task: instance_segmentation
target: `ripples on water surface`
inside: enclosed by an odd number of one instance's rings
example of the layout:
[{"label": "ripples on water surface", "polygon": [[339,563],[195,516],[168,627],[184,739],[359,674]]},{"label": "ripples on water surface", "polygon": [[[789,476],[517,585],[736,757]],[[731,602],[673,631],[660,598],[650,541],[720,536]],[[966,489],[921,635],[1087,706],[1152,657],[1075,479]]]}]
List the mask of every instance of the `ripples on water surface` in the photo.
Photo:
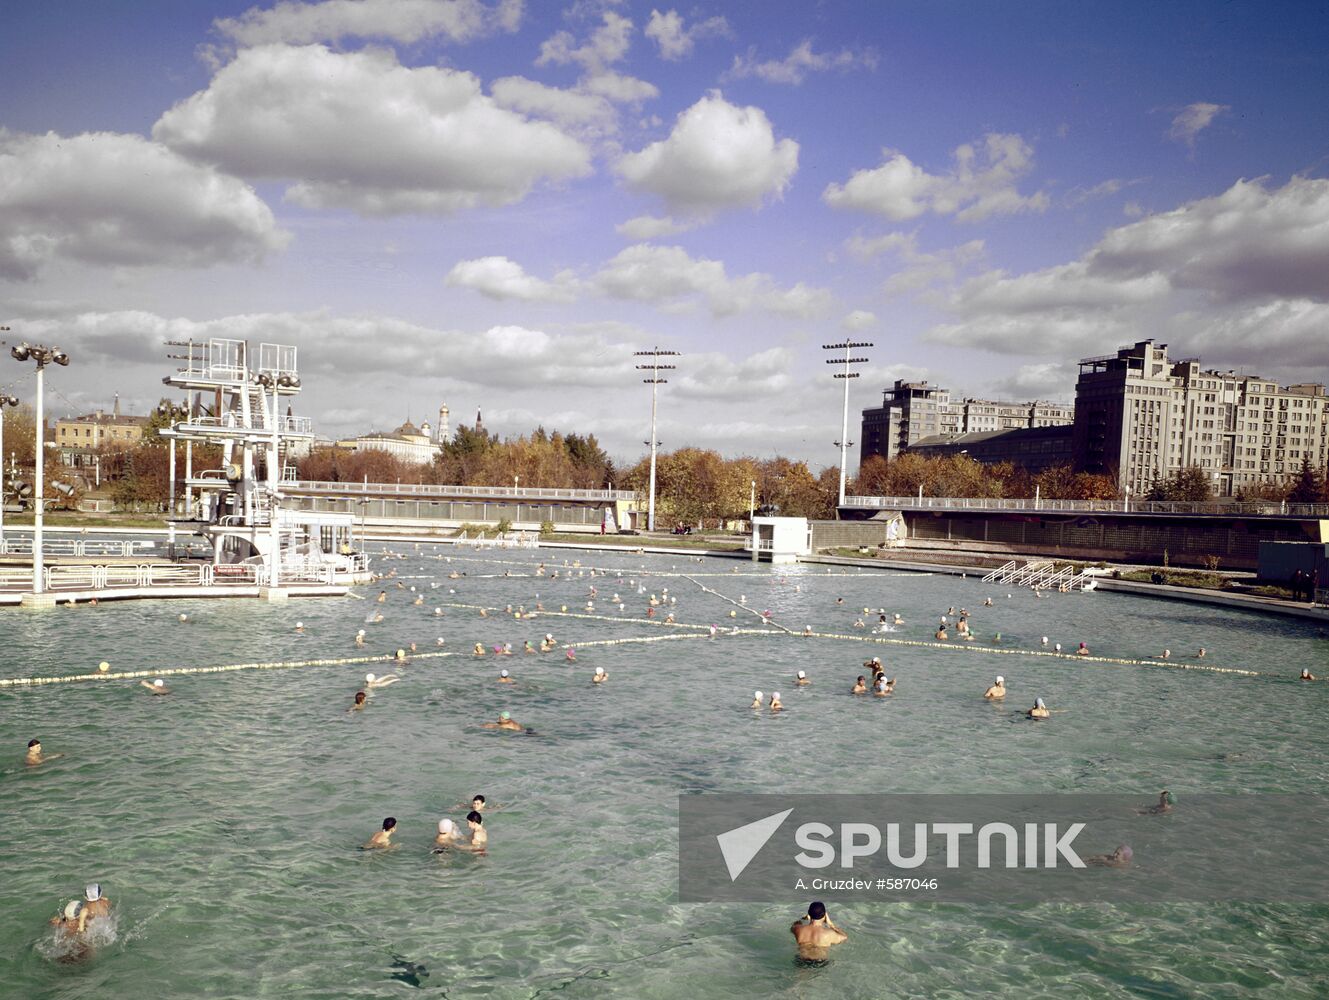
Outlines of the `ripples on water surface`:
[{"label": "ripples on water surface", "polygon": [[[849,633],[863,606],[904,614],[903,638],[929,638],[938,613],[967,605],[982,643],[1000,631],[1004,648],[1036,648],[1041,636],[1116,657],[1208,651],[1207,663],[1274,671],[1276,678],[771,636],[586,648],[572,666],[560,654],[419,661],[354,717],[344,711],[370,664],[177,677],[169,698],[150,698],[132,680],[0,691],[4,840],[0,848],[0,995],[7,997],[395,997],[416,989],[447,996],[672,997],[753,996],[1324,996],[1329,989],[1329,906],[1081,906],[839,905],[832,914],[853,935],[826,969],[795,968],[787,925],[806,905],[677,905],[676,803],[679,792],[1137,791],[1218,792],[1323,792],[1327,685],[1295,682],[1301,666],[1329,673],[1329,643],[1312,625],[1221,609],[1104,593],[1033,598],[957,577],[826,573],[824,568],[754,569],[748,563],[585,553],[581,562],[624,570],[595,580],[602,614],[617,590],[638,619],[647,601],[625,582],[640,571],[706,573],[703,582],[793,627]],[[538,640],[548,630],[566,643],[666,633],[656,625],[542,617],[531,622],[432,607],[447,602],[582,607],[591,580],[524,577],[541,557],[555,567],[566,553],[456,553],[451,565],[427,557],[382,563],[427,594],[424,607],[391,586],[382,624],[364,623],[379,588],[362,588],[366,600],[143,602],[0,615],[6,676],[83,672],[105,658],[117,669],[348,656],[418,643],[421,651]],[[90,963],[67,967],[44,958],[45,919],[94,878],[119,907],[118,939]],[[490,818],[489,857],[429,855],[437,822],[479,791],[504,807]],[[756,620],[678,577],[644,576],[649,592],[668,587],[680,621],[750,625]],[[847,689],[874,652],[900,682],[892,700],[852,699]],[[504,707],[540,733],[528,738],[478,729]],[[393,852],[357,850],[387,814],[400,819]],[[1039,727],[1011,721],[1036,695],[1063,712]],[[66,757],[29,770],[20,755],[32,735]],[[783,692],[784,716],[747,711],[753,689]],[[978,696],[997,672],[1007,676],[1010,705],[993,707]],[[502,665],[519,680],[511,690],[493,682]],[[589,684],[594,666],[610,671],[609,684]],[[351,644],[358,628],[369,631],[367,651]],[[794,688],[795,670],[806,669],[813,685]]]}]

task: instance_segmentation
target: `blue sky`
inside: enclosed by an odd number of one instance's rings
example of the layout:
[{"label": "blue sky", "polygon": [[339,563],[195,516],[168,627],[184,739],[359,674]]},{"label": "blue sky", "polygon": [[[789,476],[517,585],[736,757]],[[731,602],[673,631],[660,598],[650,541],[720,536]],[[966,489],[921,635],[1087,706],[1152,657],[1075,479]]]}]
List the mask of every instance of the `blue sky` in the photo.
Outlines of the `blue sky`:
[{"label": "blue sky", "polygon": [[116,390],[140,413],[158,398],[166,338],[232,336],[298,344],[306,379],[300,407],[330,436],[389,427],[448,403],[456,422],[483,406],[486,425],[506,434],[544,427],[595,432],[620,460],[641,452],[650,403],[630,353],[657,343],[685,353],[661,400],[661,441],[830,464],[838,458],[839,394],[819,346],[846,335],[874,342],[850,407],[871,406],[894,377],[927,378],[965,394],[1071,399],[1076,360],[1150,335],[1208,363],[1290,380],[1329,380],[1329,204],[1325,14],[1313,4],[819,3],[525,3],[502,0],[290,0],[274,5],[169,1],[123,3],[8,4],[0,33],[0,320],[23,338],[59,342],[76,360],[56,381],[55,412],[105,405]]}]

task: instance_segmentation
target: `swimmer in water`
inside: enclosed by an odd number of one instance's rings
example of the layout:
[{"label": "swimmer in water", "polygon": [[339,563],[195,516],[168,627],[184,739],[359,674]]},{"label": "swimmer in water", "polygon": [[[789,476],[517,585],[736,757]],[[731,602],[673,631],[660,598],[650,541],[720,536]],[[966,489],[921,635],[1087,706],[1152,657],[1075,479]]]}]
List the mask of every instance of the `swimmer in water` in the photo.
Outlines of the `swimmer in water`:
[{"label": "swimmer in water", "polygon": [[995,679],[992,685],[988,687],[984,693],[984,699],[995,700],[1005,699],[1006,691],[1004,677],[999,675]]},{"label": "swimmer in water", "polygon": [[756,710],[761,709],[764,704],[764,693],[760,690],[756,690],[754,693],[753,700],[750,706],[751,709]]},{"label": "swimmer in water", "polygon": [[140,685],[148,690],[151,695],[164,695],[169,694],[171,689],[167,687],[163,679],[157,678],[150,683],[146,681],[140,680]]},{"label": "swimmer in water", "polygon": [[35,766],[40,765],[46,761],[56,759],[63,756],[63,754],[51,754],[49,755],[43,754],[41,742],[35,738],[28,741],[25,759],[26,765]]},{"label": "swimmer in water", "polygon": [[809,962],[823,962],[827,960],[830,947],[842,943],[848,939],[848,935],[831,921],[822,902],[814,901],[809,906],[806,914],[791,925],[790,929],[796,941],[799,959]]},{"label": "swimmer in water", "polygon": [[572,662],[576,661],[575,649],[571,647],[567,647],[565,654],[565,659]]},{"label": "swimmer in water", "polygon": [[515,683],[513,679],[511,678],[508,670],[502,669],[497,680],[498,683],[509,684]]},{"label": "swimmer in water", "polygon": [[387,598],[386,590],[382,590],[378,596],[377,603],[385,603]]},{"label": "swimmer in water", "polygon": [[602,667],[597,666],[592,677],[592,682],[597,684],[602,683],[609,677]]},{"label": "swimmer in water", "polygon": [[512,731],[524,731],[525,727],[513,720],[509,711],[505,710],[499,714],[498,722],[487,722],[482,724],[482,728],[507,730]]},{"label": "swimmer in water", "polygon": [[1124,867],[1130,864],[1133,857],[1133,852],[1129,845],[1119,845],[1111,854],[1087,856],[1082,859],[1086,865],[1105,867]]},{"label": "swimmer in water", "polygon": [[944,641],[948,640],[949,637],[944,625],[938,627],[934,637],[937,640]]},{"label": "swimmer in water", "polygon": [[397,825],[397,820],[393,817],[384,818],[381,830],[375,832],[367,843],[363,845],[363,849],[380,849],[392,847],[391,838]]},{"label": "swimmer in water", "polygon": [[483,826],[483,815],[477,811],[473,811],[467,814],[467,823],[471,833],[470,850],[481,855],[487,853],[487,847],[488,835]]},{"label": "swimmer in water", "polygon": [[1160,658],[1165,660],[1170,659],[1171,655],[1170,649],[1165,648]]},{"label": "swimmer in water", "polygon": [[989,607],[993,606],[993,600],[989,597],[984,600],[983,605]]},{"label": "swimmer in water", "polygon": [[101,918],[110,917],[112,902],[104,896],[99,883],[90,883],[85,888],[85,900],[83,904],[83,912],[87,921]]},{"label": "swimmer in water", "polygon": [[363,691],[357,691],[354,697],[353,705],[349,711],[359,711],[363,709],[367,702],[367,694]]},{"label": "swimmer in water", "polygon": [[866,694],[868,689],[867,690],[866,680],[864,675],[859,675],[850,693],[856,695]]},{"label": "swimmer in water", "polygon": [[478,657],[482,657],[486,654],[482,643],[476,642],[473,648],[473,656]]},{"label": "swimmer in water", "polygon": [[365,629],[359,629],[355,638],[355,644],[362,647],[365,646]]},{"label": "swimmer in water", "polygon": [[379,677],[372,673],[365,675],[365,683],[366,689],[372,690],[373,689],[388,686],[402,679],[395,674],[389,674]]},{"label": "swimmer in water", "polygon": [[304,633],[304,627],[303,622],[297,622],[295,626],[295,633]]},{"label": "swimmer in water", "polygon": [[462,838],[453,821],[447,817],[439,821],[437,834],[434,842],[436,849],[452,847],[462,843]]},{"label": "swimmer in water", "polygon": [[49,922],[55,929],[55,934],[59,942],[61,953],[58,960],[64,963],[71,963],[84,961],[92,956],[92,948],[83,936],[86,928],[87,916],[84,910],[84,903],[80,900],[72,900]]},{"label": "swimmer in water", "polygon": [[523,653],[529,654],[533,654],[538,651],[534,648],[528,639],[524,644]]},{"label": "swimmer in water", "polygon": [[874,697],[885,697],[892,694],[894,689],[893,683],[883,675],[875,682],[873,693]]},{"label": "swimmer in water", "polygon": [[894,625],[902,625],[906,623],[899,613],[894,613],[893,622]]},{"label": "swimmer in water", "polygon": [[1090,651],[1085,642],[1080,642],[1076,652],[1077,655],[1090,655]]},{"label": "swimmer in water", "polygon": [[1160,791],[1159,800],[1156,804],[1137,811],[1140,815],[1158,815],[1170,813],[1172,809],[1175,799],[1171,792],[1167,790]]},{"label": "swimmer in water", "polygon": [[1299,679],[1303,681],[1313,681],[1318,679],[1306,668],[1302,668]]},{"label": "swimmer in water", "polygon": [[1050,718],[1050,712],[1047,708],[1042,698],[1036,698],[1035,704],[1027,713],[1027,719],[1044,720]]},{"label": "swimmer in water", "polygon": [[810,680],[808,679],[804,670],[798,670],[794,682],[795,686],[804,686],[810,684]]},{"label": "swimmer in water", "polygon": [[1200,647],[1197,653],[1197,658],[1204,658],[1206,655],[1206,650],[1204,647]]},{"label": "swimmer in water", "polygon": [[783,710],[783,706],[779,692],[773,692],[770,699],[769,707],[772,712],[778,712]]}]

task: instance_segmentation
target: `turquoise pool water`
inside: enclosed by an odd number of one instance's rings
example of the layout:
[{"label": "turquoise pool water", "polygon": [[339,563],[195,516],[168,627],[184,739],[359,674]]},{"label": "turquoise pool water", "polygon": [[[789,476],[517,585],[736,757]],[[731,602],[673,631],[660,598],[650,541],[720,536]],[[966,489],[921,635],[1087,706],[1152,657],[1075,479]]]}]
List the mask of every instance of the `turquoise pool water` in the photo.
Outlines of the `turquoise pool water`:
[{"label": "turquoise pool water", "polygon": [[[118,670],[351,656],[417,644],[421,651],[533,641],[551,630],[563,644],[672,634],[643,619],[648,595],[667,589],[680,622],[751,626],[758,620],[683,579],[682,573],[793,628],[851,634],[863,607],[902,613],[908,624],[891,638],[930,639],[937,614],[968,607],[981,645],[1000,631],[1004,650],[1041,649],[1040,638],[1131,660],[1171,649],[1179,664],[1233,665],[1267,677],[799,637],[779,634],[584,647],[571,666],[558,654],[414,661],[359,714],[345,712],[365,673],[383,664],[231,672],[174,678],[170,697],[152,699],[131,680],[0,690],[0,766],[6,835],[0,847],[0,996],[398,997],[417,991],[456,997],[1026,996],[1324,996],[1329,982],[1329,907],[1232,904],[1197,906],[854,904],[831,911],[852,936],[825,969],[796,968],[787,927],[808,902],[712,906],[677,904],[676,810],[679,792],[1109,792],[1205,791],[1323,792],[1329,765],[1324,722],[1329,686],[1295,682],[1301,666],[1329,673],[1329,641],[1313,627],[1284,619],[1109,593],[1033,596],[954,577],[762,566],[728,560],[594,553],[424,550],[383,564],[405,585],[361,588],[364,600],[143,602],[3,614],[4,676],[86,673],[104,658]],[[117,905],[116,940],[82,965],[52,961],[44,921],[95,878]],[[430,855],[434,827],[478,792],[496,802],[488,857]],[[608,599],[618,591],[630,622],[548,616],[521,621],[444,604],[583,606],[593,583],[597,614],[619,614]],[[887,702],[849,696],[861,660],[877,654],[900,685]],[[357,849],[388,814],[400,819],[396,850],[371,854]],[[483,730],[478,724],[505,709],[538,732],[533,738]],[[1048,725],[1016,724],[1012,715],[1039,695],[1059,712]],[[755,688],[784,694],[783,716],[747,710]],[[980,693],[998,672],[1008,679],[1010,706],[984,704]],[[30,769],[21,754],[33,735],[60,758]],[[566,560],[612,569],[609,576],[581,576]],[[561,579],[531,576],[541,558]],[[494,682],[501,666],[518,678],[511,688]],[[589,683],[596,665],[610,672],[606,685]],[[806,669],[813,685],[794,688],[795,670]]]}]

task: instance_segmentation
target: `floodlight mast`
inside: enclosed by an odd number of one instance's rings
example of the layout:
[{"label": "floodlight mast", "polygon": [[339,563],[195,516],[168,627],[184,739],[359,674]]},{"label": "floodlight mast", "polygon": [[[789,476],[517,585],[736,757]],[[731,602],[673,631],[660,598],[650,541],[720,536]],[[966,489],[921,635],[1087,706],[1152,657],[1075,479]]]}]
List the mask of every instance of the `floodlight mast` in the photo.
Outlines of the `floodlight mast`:
[{"label": "floodlight mast", "polygon": [[46,365],[68,366],[70,357],[57,347],[30,344],[26,342],[11,347],[10,353],[12,358],[21,362],[33,361],[36,365],[36,448],[34,473],[36,493],[34,515],[33,556],[33,595],[44,593],[43,537],[44,519],[44,375]]},{"label": "floodlight mast", "polygon": [[675,370],[677,366],[670,364],[662,364],[659,359],[663,357],[681,357],[680,352],[653,347],[651,350],[634,352],[634,357],[649,357],[651,362],[636,365],[637,370],[651,371],[651,377],[643,379],[643,383],[652,385],[651,408],[650,441],[644,442],[650,446],[650,459],[648,517],[647,531],[655,531],[655,507],[657,450],[659,443],[656,439],[657,401],[658,384],[667,384],[668,380],[658,377],[661,371]]},{"label": "floodlight mast", "polygon": [[848,405],[850,380],[859,377],[859,373],[850,370],[850,365],[868,363],[870,359],[865,357],[852,357],[851,352],[857,348],[869,348],[875,346],[870,342],[854,342],[847,339],[843,342],[822,345],[824,350],[833,351],[844,350],[844,357],[826,359],[827,364],[844,365],[844,372],[834,373],[834,378],[844,380],[844,387],[842,421],[842,432],[839,440],[834,442],[840,449],[838,505],[842,507],[846,499],[846,483],[847,449],[852,442],[848,442]]}]

